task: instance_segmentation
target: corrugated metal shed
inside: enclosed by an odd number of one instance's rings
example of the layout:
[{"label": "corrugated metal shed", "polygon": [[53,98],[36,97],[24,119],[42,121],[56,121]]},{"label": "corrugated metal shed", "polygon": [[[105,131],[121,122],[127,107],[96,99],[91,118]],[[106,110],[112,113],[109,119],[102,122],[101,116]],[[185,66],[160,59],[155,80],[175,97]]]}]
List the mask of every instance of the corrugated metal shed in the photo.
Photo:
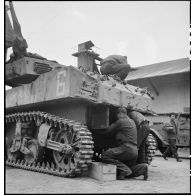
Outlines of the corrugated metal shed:
[{"label": "corrugated metal shed", "polygon": [[135,69],[129,73],[126,79],[127,81],[140,79],[144,78],[148,78],[162,76],[168,75],[181,73],[190,71],[190,62],[189,58],[183,58],[181,59],[180,59],[169,61],[158,63],[153,64],[139,67]]}]

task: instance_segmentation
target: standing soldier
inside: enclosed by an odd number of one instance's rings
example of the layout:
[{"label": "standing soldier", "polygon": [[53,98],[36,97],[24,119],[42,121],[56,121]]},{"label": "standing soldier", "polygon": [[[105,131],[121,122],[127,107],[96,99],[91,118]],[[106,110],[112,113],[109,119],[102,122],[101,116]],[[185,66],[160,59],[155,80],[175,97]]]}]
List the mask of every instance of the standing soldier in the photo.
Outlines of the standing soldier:
[{"label": "standing soldier", "polygon": [[132,111],[128,114],[131,119],[133,119],[136,125],[137,129],[137,141],[138,153],[137,164],[141,163],[145,163],[146,158],[145,153],[145,148],[146,140],[149,134],[150,130],[148,123],[145,119],[145,118],[140,112],[136,111]]},{"label": "standing soldier", "polygon": [[[181,158],[180,160],[177,152],[177,149],[176,144],[178,129],[178,123],[176,119],[175,120],[175,116],[173,113],[170,118],[170,123],[173,127],[173,129],[167,131],[167,137],[169,145],[168,148],[167,148],[162,156],[165,160],[169,160],[166,157],[169,152],[171,151],[174,156],[175,157],[177,162],[182,162]],[[179,116],[178,117],[179,119]]]}]

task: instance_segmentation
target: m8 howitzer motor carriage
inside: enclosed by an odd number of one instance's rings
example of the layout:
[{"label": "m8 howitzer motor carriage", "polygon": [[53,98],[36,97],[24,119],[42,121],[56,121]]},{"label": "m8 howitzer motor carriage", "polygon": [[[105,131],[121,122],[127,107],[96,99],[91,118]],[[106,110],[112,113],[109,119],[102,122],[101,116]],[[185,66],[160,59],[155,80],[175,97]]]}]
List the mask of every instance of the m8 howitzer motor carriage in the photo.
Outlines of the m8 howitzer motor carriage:
[{"label": "m8 howitzer motor carriage", "polygon": [[[13,57],[6,63],[6,84],[14,88],[6,90],[6,114],[5,118],[6,124],[6,165],[24,169],[66,177],[79,175],[88,170],[88,167],[91,162],[97,159],[101,160],[101,152],[107,148],[115,144],[111,138],[98,134],[97,132],[104,129],[116,120],[115,112],[118,107],[122,106],[126,107],[128,111],[135,109],[143,113],[151,113],[151,95],[147,91],[137,87],[125,84],[121,81],[116,81],[112,76],[102,75],[98,73],[98,69],[95,60],[100,61],[101,59],[98,54],[91,50],[93,43],[90,41],[78,45],[78,52],[72,55],[78,57],[78,68],[71,66],[65,66],[30,53],[24,52],[20,48],[15,52]],[[148,163],[150,163],[154,154],[156,147],[156,143],[151,133],[147,140],[147,145],[146,150]],[[21,46],[16,44],[19,39],[20,42],[22,35],[18,39],[16,35],[17,40],[15,44],[16,48]],[[12,4],[10,4],[10,10],[15,13]],[[8,43],[7,48],[14,45]],[[15,25],[18,25],[15,19]]]}]

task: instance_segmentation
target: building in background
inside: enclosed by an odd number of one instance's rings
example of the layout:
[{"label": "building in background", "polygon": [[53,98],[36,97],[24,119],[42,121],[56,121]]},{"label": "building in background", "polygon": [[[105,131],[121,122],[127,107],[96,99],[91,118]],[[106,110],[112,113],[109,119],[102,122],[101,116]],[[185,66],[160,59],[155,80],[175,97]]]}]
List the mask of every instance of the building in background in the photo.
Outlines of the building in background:
[{"label": "building in background", "polygon": [[[171,113],[181,113],[180,122],[185,124],[179,128],[184,130],[189,136],[190,122],[190,85],[191,87],[190,80],[190,61],[188,57],[180,59],[158,63],[150,65],[143,66],[133,69],[129,74],[126,79],[128,83],[142,88],[146,88],[152,93],[155,98],[152,105],[153,111],[159,115],[157,116],[147,116],[147,118],[150,122],[150,125],[163,126],[161,125],[165,123],[169,123],[170,119],[169,117]],[[185,141],[189,143],[189,139]]]}]

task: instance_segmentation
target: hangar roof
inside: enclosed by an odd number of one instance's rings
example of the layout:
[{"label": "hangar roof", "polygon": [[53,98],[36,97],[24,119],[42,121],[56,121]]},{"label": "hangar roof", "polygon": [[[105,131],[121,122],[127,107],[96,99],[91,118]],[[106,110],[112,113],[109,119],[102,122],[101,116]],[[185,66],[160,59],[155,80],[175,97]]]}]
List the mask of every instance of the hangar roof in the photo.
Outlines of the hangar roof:
[{"label": "hangar roof", "polygon": [[162,62],[149,65],[142,66],[135,68],[130,72],[126,78],[127,81],[140,79],[147,78],[162,76],[175,74],[187,72],[190,72],[190,62],[189,58],[183,58],[179,59],[170,61]]}]

